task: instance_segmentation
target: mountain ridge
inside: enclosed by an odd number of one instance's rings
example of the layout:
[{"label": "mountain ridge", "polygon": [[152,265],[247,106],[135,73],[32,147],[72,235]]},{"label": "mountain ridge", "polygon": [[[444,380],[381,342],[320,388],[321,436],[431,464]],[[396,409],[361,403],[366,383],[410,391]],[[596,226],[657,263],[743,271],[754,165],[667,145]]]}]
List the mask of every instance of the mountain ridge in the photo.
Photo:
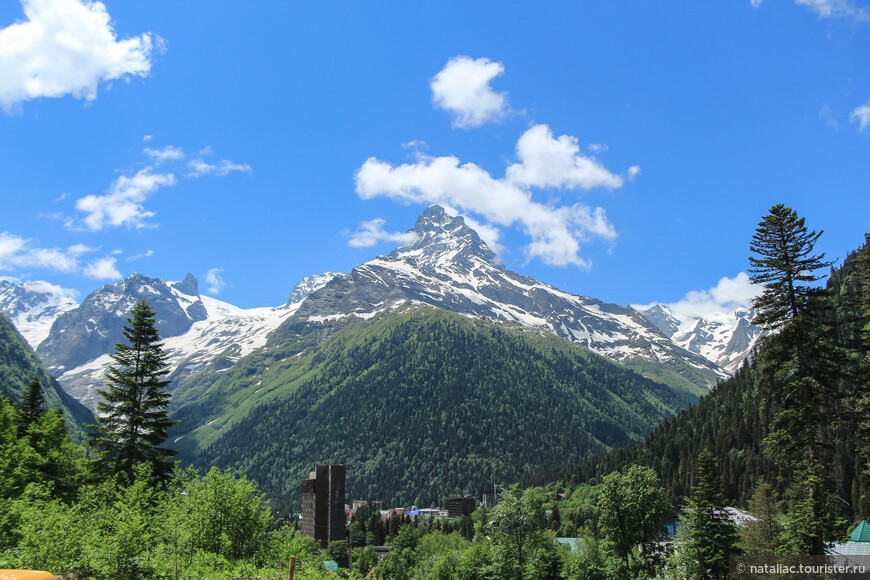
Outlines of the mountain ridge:
[{"label": "mountain ridge", "polygon": [[506,269],[499,258],[460,216],[450,216],[442,207],[432,205],[417,217],[410,241],[343,274],[328,273],[305,278],[294,288],[285,304],[244,310],[200,294],[196,278],[189,273],[182,281],[170,282],[137,274],[91,293],[79,306],[57,316],[47,337],[36,350],[64,386],[77,397],[94,405],[94,386],[99,384],[125,318],[133,304],[143,297],[151,299],[158,313],[158,325],[170,354],[175,388],[189,376],[206,367],[224,369],[273,338],[279,341],[286,332],[295,333],[310,323],[327,325],[319,331],[325,337],[330,323],[346,317],[365,319],[408,302],[426,304],[467,315],[542,329],[582,345],[639,372],[698,396],[732,372],[719,367],[692,340],[677,342],[674,331],[662,329],[636,309],[570,293]]}]

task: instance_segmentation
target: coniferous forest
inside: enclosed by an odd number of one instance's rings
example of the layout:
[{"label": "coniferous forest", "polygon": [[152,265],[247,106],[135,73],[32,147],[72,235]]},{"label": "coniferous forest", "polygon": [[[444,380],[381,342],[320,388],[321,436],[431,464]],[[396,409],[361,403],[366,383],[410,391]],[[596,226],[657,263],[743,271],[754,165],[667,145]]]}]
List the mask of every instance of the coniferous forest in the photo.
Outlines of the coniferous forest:
[{"label": "coniferous forest", "polygon": [[[296,578],[585,578],[727,578],[730,555],[822,555],[870,513],[868,466],[870,442],[870,238],[837,266],[813,249],[820,235],[790,208],[777,204],[763,217],[750,244],[750,273],[763,291],[755,301],[758,322],[773,329],[742,369],[698,400],[626,370],[555,337],[426,308],[407,307],[401,313],[345,328],[299,359],[278,364],[270,380],[292,385],[254,413],[227,426],[227,435],[204,445],[193,461],[196,468],[180,469],[165,442],[172,426],[164,356],[148,303],[137,305],[113,358],[105,405],[90,425],[87,445],[82,443],[77,413],[1,319],[3,395],[0,399],[0,568],[39,568],[84,578],[285,578],[291,556],[297,558]],[[454,520],[378,514],[363,507],[350,518],[348,543],[334,542],[324,551],[280,510],[313,462],[344,461],[355,470],[347,485],[352,496],[385,501],[386,506],[439,504],[447,494],[497,489],[500,503]],[[739,526],[724,515],[726,506],[743,508],[756,518]],[[664,524],[677,517],[680,531],[670,537]],[[391,549],[380,561],[372,548],[385,545]],[[555,537],[578,538],[573,550]],[[327,570],[325,560],[337,562],[338,571]]]}]

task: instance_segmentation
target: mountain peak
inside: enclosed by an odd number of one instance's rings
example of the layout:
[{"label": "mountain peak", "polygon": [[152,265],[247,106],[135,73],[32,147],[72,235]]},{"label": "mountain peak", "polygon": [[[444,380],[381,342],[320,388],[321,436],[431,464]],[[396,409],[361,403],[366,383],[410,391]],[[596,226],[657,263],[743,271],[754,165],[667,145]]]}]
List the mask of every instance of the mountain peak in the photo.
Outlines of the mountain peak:
[{"label": "mountain peak", "polygon": [[188,273],[186,277],[180,282],[175,282],[168,284],[173,288],[180,292],[189,296],[197,297],[199,296],[198,283],[197,279],[192,274]]},{"label": "mountain peak", "polygon": [[464,226],[464,220],[461,216],[454,217],[449,215],[443,207],[436,204],[431,205],[419,215],[414,226],[414,230],[419,232],[433,230],[442,230],[448,227],[457,220],[461,220]]},{"label": "mountain peak", "polygon": [[440,205],[432,205],[419,215],[412,231],[417,235],[416,239],[396,249],[390,256],[397,259],[412,258],[419,263],[432,263],[457,262],[482,261],[499,268],[504,268],[501,260],[482,240],[476,231],[467,225],[463,216],[450,216]]}]

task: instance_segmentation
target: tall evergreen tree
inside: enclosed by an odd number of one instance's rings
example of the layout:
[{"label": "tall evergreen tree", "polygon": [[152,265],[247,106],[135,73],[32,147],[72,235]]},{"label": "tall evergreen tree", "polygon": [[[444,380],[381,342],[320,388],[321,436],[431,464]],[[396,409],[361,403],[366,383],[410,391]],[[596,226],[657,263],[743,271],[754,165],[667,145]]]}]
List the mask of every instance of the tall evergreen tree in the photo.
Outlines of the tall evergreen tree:
[{"label": "tall evergreen tree", "polygon": [[763,481],[757,485],[749,502],[749,511],[756,519],[745,522],[741,532],[743,543],[742,549],[747,556],[760,556],[776,554],[782,530],[781,515],[779,508],[778,495],[774,486],[767,482]]},{"label": "tall evergreen tree", "polygon": [[98,403],[98,425],[92,426],[95,430],[89,442],[99,453],[98,466],[108,473],[126,476],[128,482],[134,481],[134,470],[137,465],[147,463],[151,465],[154,476],[159,482],[165,480],[174,466],[172,458],[177,452],[161,447],[167,436],[167,429],[175,422],[168,420],[168,407],[170,396],[167,387],[170,381],[164,379],[169,371],[159,334],[156,328],[156,314],[147,301],[141,300],[133,309],[122,332],[128,342],[116,344],[112,358],[115,364],[107,368],[108,389],[98,391],[104,400]]},{"label": "tall evergreen tree", "polygon": [[768,442],[774,450],[795,463],[800,461],[821,462],[821,450],[826,444],[825,430],[830,428],[836,409],[838,397],[838,359],[829,320],[825,315],[825,290],[812,284],[823,278],[817,272],[830,266],[822,254],[814,254],[814,247],[822,232],[810,231],[794,210],[777,203],[759,223],[751,244],[750,271],[752,283],[764,285],[762,294],[751,303],[759,311],[753,323],[765,325],[778,332],[766,340],[760,357],[763,371],[773,387],[771,398],[776,414]]},{"label": "tall evergreen tree", "polygon": [[[750,257],[752,282],[764,285],[763,293],[752,304],[760,311],[754,322],[765,324],[779,332],[767,338],[759,357],[763,374],[770,385],[770,402],[774,412],[770,435],[765,440],[769,453],[789,467],[783,471],[786,481],[799,488],[805,499],[792,505],[800,507],[800,534],[813,540],[802,543],[811,555],[824,554],[823,540],[835,533],[829,505],[835,485],[830,470],[824,470],[835,450],[836,428],[848,417],[843,406],[842,386],[848,375],[848,357],[840,339],[839,320],[830,295],[826,290],[812,284],[823,278],[817,272],[830,266],[822,254],[814,254],[814,247],[822,232],[810,231],[794,210],[778,203],[760,222],[750,248],[756,256]],[[799,477],[798,473],[811,474],[811,477]]]},{"label": "tall evergreen tree", "polygon": [[40,381],[37,375],[30,382],[26,396],[17,409],[16,423],[19,437],[24,435],[30,425],[34,425],[45,413],[45,402]]},{"label": "tall evergreen tree", "polygon": [[705,449],[698,457],[694,489],[679,521],[680,525],[675,542],[676,549],[669,561],[669,570],[680,578],[712,580],[729,578],[729,557],[738,552],[738,528],[728,517],[722,497],[717,466],[713,454]]},{"label": "tall evergreen tree", "polygon": [[833,262],[826,262],[823,254],[813,254],[815,244],[823,232],[809,231],[805,224],[805,219],[798,216],[794,209],[778,204],[771,207],[768,213],[759,223],[749,248],[756,255],[749,257],[751,279],[753,283],[765,285],[762,294],[753,301],[753,305],[759,312],[753,324],[766,325],[776,329],[788,323],[806,319],[814,297],[820,290],[811,284],[823,278],[815,272],[828,267]]},{"label": "tall evergreen tree", "polygon": [[835,502],[830,495],[818,492],[823,488],[820,475],[823,468],[805,463],[800,463],[792,477],[793,481],[787,492],[789,506],[783,521],[783,530],[778,551],[785,555],[815,555],[820,556],[826,553],[827,542],[842,534],[845,522],[836,517]]}]

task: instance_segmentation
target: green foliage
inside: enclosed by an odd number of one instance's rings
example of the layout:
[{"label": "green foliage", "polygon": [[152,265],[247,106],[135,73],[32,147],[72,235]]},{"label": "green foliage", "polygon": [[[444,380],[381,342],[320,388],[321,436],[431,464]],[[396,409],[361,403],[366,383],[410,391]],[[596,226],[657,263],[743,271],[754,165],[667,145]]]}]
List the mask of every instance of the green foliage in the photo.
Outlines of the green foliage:
[{"label": "green foliage", "polygon": [[776,489],[769,482],[763,481],[758,484],[749,502],[749,511],[756,519],[745,522],[741,531],[741,549],[748,556],[757,556],[774,554],[779,551],[780,536],[782,532],[781,513]]},{"label": "green foliage", "polygon": [[378,562],[378,556],[371,548],[367,547],[365,548],[357,548],[353,549],[353,568],[364,576],[377,566]]},{"label": "green foliage", "polygon": [[31,381],[25,398],[19,406],[16,419],[19,436],[23,435],[29,426],[35,423],[44,415],[45,411],[44,406],[45,402],[39,377],[35,376]]},{"label": "green foliage", "polygon": [[17,499],[0,500],[0,562],[9,567],[45,569],[57,574],[68,573],[95,579],[182,578],[189,579],[247,576],[279,577],[287,572],[291,555],[297,558],[297,579],[334,579],[339,577],[323,568],[324,555],[313,538],[292,537],[286,530],[273,531],[270,511],[258,490],[243,476],[213,470],[202,479],[190,471],[164,488],[155,486],[147,464],[136,467],[134,483],[124,486],[111,479],[82,487],[74,504],[52,498],[49,486],[32,482]]},{"label": "green foliage", "polygon": [[660,543],[666,536],[664,522],[672,513],[672,509],[666,502],[658,478],[653,470],[636,465],[631,467],[624,473],[614,472],[604,478],[604,486],[599,505],[601,514],[600,527],[603,549],[613,556],[617,575],[622,578],[653,578],[660,569]]},{"label": "green foliage", "polygon": [[154,544],[156,529],[154,524],[156,492],[146,480],[147,473],[140,473],[142,479],[128,488],[118,488],[113,479],[85,489],[77,503],[68,505],[59,500],[51,500],[46,489],[35,484],[13,505],[19,516],[20,526],[18,530],[17,555],[21,567],[50,570],[55,573],[80,572],[95,578],[134,579],[152,575],[156,568],[149,556],[149,548]]},{"label": "green foliage", "polygon": [[[272,495],[289,498],[298,494],[299,482],[314,462],[342,462],[348,465],[348,486],[356,495],[378,497],[393,505],[431,505],[448,493],[482,492],[494,483],[529,479],[636,440],[666,416],[687,404],[690,398],[619,367],[577,345],[547,334],[467,318],[440,310],[417,309],[348,326],[332,335],[316,351],[299,353],[289,343],[285,349],[300,355],[282,360],[264,360],[258,369],[250,359],[231,371],[202,400],[186,404],[173,416],[208,423],[185,435],[179,444],[197,466],[242,467]],[[213,414],[198,414],[214,405]],[[259,377],[260,384],[246,377]]]},{"label": "green foliage", "polygon": [[349,568],[349,553],[347,543],[343,541],[333,541],[327,546],[326,553],[327,558],[336,562],[341,568]]},{"label": "green foliage", "polygon": [[762,295],[753,300],[752,306],[759,312],[753,322],[759,325],[766,325],[776,329],[805,318],[812,313],[814,299],[821,290],[811,284],[823,278],[815,272],[828,267],[833,263],[824,261],[824,254],[813,255],[814,247],[822,232],[809,231],[805,224],[805,219],[798,216],[794,210],[782,204],[775,204],[759,223],[750,245],[750,251],[754,254],[749,259],[751,267],[749,271],[753,283],[763,285]]},{"label": "green foliage", "polygon": [[20,417],[9,399],[0,397],[0,498],[16,498],[32,483],[42,485],[49,489],[52,497],[72,499],[86,474],[86,463],[83,451],[69,441],[65,419],[60,409],[53,409],[32,421],[21,432],[22,425],[17,421]]},{"label": "green foliage", "polygon": [[522,491],[518,486],[512,486],[505,491],[491,514],[492,522],[488,530],[492,539],[491,549],[493,564],[497,577],[508,579],[534,578],[545,571],[548,575],[554,566],[561,567],[553,562],[551,556],[555,536],[547,533],[547,523],[541,499],[536,490],[532,488]]},{"label": "green foliage", "polygon": [[783,523],[779,552],[786,555],[824,555],[826,551],[826,542],[838,537],[837,531],[845,528],[845,522],[837,518],[832,505],[834,500],[823,488],[824,484],[821,475],[822,468],[806,463],[800,463],[794,476],[793,481],[787,492],[788,508]]},{"label": "green foliage", "polygon": [[78,442],[84,438],[84,424],[93,422],[94,418],[92,412],[65,392],[44,368],[33,350],[4,315],[0,312],[0,397],[6,397],[18,402],[23,402],[28,398],[34,379],[39,381],[44,402],[44,409],[58,408],[62,410],[72,439]]},{"label": "green foliage", "polygon": [[[768,337],[756,357],[758,362],[746,365],[732,378],[719,384],[699,402],[659,425],[639,445],[623,448],[567,472],[564,476],[578,483],[598,484],[604,475],[636,463],[650,467],[661,476],[670,502],[677,503],[689,495],[693,460],[706,448],[714,454],[721,468],[723,498],[728,505],[747,505],[756,488],[767,475],[774,494],[782,495],[796,469],[782,469],[784,459],[765,454],[766,442],[773,432],[787,444],[813,436],[817,462],[825,465],[822,490],[836,498],[831,508],[834,515],[851,520],[870,510],[870,479],[865,471],[869,452],[860,452],[862,442],[870,441],[870,435],[859,439],[860,433],[870,434],[870,399],[866,389],[870,382],[861,379],[861,361],[868,356],[859,349],[861,330],[870,326],[870,311],[857,308],[854,296],[866,291],[856,281],[860,273],[870,271],[870,260],[863,266],[855,263],[855,256],[868,252],[866,245],[859,253],[850,255],[841,268],[833,270],[827,285],[827,299],[817,317],[828,322],[818,324],[813,332],[838,330],[836,334],[814,344],[821,346],[836,341],[849,355],[854,363],[845,363],[827,376],[836,378],[837,393],[827,392],[826,399],[810,410],[825,421],[815,422],[816,428],[788,427],[787,414],[777,421],[784,408],[776,392],[784,383],[762,367],[770,357],[792,346],[780,343],[782,333]],[[825,369],[832,361],[841,364],[842,356],[829,357],[821,347],[809,350],[811,369]],[[813,401],[822,393],[809,393]]]},{"label": "green foliage", "polygon": [[729,518],[721,497],[720,484],[714,457],[709,451],[705,450],[699,455],[695,475],[696,485],[679,521],[679,528],[674,543],[674,551],[668,559],[668,570],[673,577],[686,580],[695,579],[701,580],[726,579],[729,575],[729,557],[738,553],[738,527]]},{"label": "green foliage", "polygon": [[175,452],[161,447],[166,438],[167,429],[175,423],[169,420],[167,408],[170,396],[167,387],[170,381],[163,378],[170,373],[156,326],[156,314],[144,298],[133,308],[123,333],[129,344],[117,343],[112,358],[115,364],[107,369],[108,390],[97,390],[104,400],[97,404],[99,415],[89,442],[99,452],[98,467],[105,473],[125,476],[128,481],[133,481],[135,468],[141,464],[149,464],[156,480],[165,482],[174,465],[171,459]]},{"label": "green foliage", "polygon": [[193,471],[186,473],[187,480],[167,504],[167,516],[173,528],[172,533],[181,532],[181,539],[173,539],[178,545],[179,552],[185,560],[200,551],[220,555],[228,560],[264,557],[261,552],[266,544],[272,521],[270,510],[256,486],[241,473],[222,472],[214,467],[200,480]]},{"label": "green foliage", "polygon": [[608,564],[608,557],[600,547],[599,542],[591,536],[583,537],[580,550],[575,554],[569,554],[567,558],[563,573],[566,580],[607,580],[611,578],[610,571],[616,567]]}]

